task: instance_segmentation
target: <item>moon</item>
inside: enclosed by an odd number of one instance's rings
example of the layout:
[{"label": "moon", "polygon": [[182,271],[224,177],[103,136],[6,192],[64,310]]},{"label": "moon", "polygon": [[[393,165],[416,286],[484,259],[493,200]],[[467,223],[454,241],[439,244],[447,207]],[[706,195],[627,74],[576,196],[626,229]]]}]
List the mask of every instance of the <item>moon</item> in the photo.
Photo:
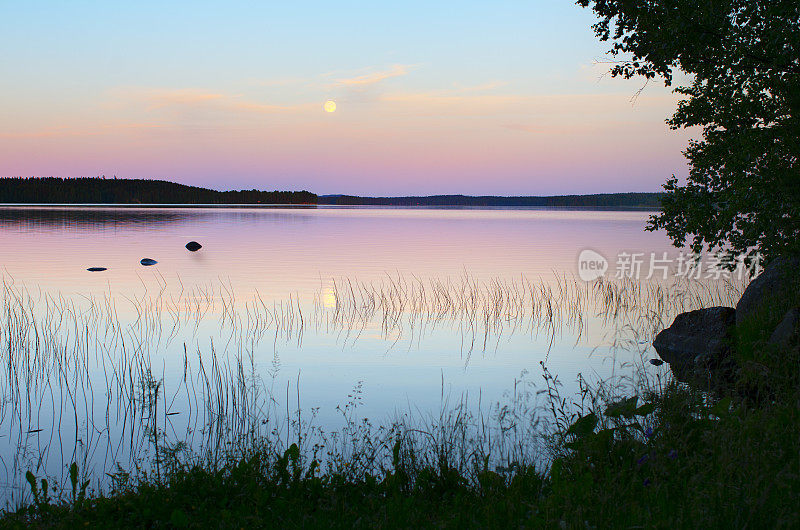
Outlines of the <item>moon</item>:
[{"label": "moon", "polygon": [[324,104],[324,108],[325,112],[330,113],[334,113],[336,110],[336,103],[332,100],[327,100]]},{"label": "moon", "polygon": [[337,304],[337,298],[335,293],[332,288],[325,288],[322,293],[322,303],[323,307],[330,309],[331,308],[335,308]]}]

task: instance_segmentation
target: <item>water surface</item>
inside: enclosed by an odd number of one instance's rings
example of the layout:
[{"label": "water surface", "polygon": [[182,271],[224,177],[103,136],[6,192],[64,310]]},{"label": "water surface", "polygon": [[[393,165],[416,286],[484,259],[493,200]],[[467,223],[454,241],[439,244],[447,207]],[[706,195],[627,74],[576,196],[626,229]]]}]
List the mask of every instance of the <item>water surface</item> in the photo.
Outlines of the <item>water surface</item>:
[{"label": "water surface", "polygon": [[[0,207],[0,244],[6,314],[26,315],[7,319],[0,330],[9,371],[0,380],[4,399],[0,418],[4,439],[0,452],[10,484],[19,484],[19,470],[31,466],[55,476],[77,458],[99,476],[117,462],[124,467],[140,453],[130,439],[148,440],[147,422],[161,414],[164,426],[154,428],[170,440],[205,440],[208,422],[218,417],[282,413],[287,410],[314,410],[316,424],[333,430],[342,420],[339,406],[358,398],[360,416],[385,423],[400,414],[435,415],[445,400],[469,399],[476,406],[500,402],[522,376],[539,381],[542,361],[574,392],[577,374],[600,379],[650,354],[649,341],[661,325],[644,306],[611,311],[595,287],[575,279],[577,254],[589,247],[612,261],[621,252],[663,252],[671,249],[664,235],[644,232],[647,212],[505,209]],[[131,400],[141,407],[156,384],[163,408],[136,416]],[[262,406],[243,412],[256,401],[253,387],[268,398]],[[192,239],[204,245],[200,252],[190,253],[183,246]],[[138,261],[148,256],[159,263],[145,268]],[[95,273],[85,270],[99,265],[109,270]],[[666,320],[675,307],[660,308]]]}]

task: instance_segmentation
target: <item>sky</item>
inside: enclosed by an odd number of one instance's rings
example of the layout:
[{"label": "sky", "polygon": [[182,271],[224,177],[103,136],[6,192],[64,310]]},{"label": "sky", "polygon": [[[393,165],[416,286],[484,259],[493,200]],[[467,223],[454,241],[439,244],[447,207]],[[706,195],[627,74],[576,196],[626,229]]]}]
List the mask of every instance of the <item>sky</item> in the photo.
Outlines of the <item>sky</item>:
[{"label": "sky", "polygon": [[[319,194],[396,195],[456,194],[537,195],[657,190],[670,175],[685,176],[688,170],[682,154],[692,131],[671,131],[664,122],[674,111],[678,96],[654,81],[637,96],[645,81],[610,78],[606,44],[598,42],[592,31],[593,14],[568,0],[399,2],[216,2],[0,1],[0,176],[109,176],[163,179],[218,189],[305,189]],[[324,111],[328,99],[336,102],[336,112]]]}]

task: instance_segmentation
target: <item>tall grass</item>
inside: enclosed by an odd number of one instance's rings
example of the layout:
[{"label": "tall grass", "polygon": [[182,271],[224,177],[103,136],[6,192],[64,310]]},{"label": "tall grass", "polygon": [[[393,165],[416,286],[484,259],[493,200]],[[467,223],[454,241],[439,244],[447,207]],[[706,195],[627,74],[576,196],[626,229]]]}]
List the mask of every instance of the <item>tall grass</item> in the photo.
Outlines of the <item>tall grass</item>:
[{"label": "tall grass", "polygon": [[[407,414],[376,426],[359,415],[360,391],[358,386],[340,410],[343,428],[331,430],[317,423],[316,409],[304,413],[300,405],[300,383],[277,389],[278,343],[301,346],[306,330],[337,335],[345,346],[354,344],[366,329],[377,329],[390,342],[406,336],[412,343],[441,326],[460,337],[462,356],[497,348],[502,337],[520,333],[546,336],[551,345],[564,336],[608,342],[612,349],[640,350],[672,313],[709,305],[732,304],[742,286],[665,285],[605,280],[590,284],[565,276],[535,281],[524,278],[481,281],[466,275],[457,279],[425,279],[389,275],[377,283],[335,278],[308,302],[295,295],[286,300],[271,300],[256,292],[239,299],[230,284],[186,287],[172,285],[157,275],[155,288],[144,284],[141,292],[127,297],[110,293],[72,297],[32,290],[3,276],[0,334],[0,426],[9,443],[0,455],[6,503],[13,506],[26,500],[25,471],[48,476],[62,491],[67,485],[66,471],[73,462],[95,489],[112,487],[138,476],[157,476],[191,463],[217,470],[258,449],[279,458],[294,444],[303,462],[313,462],[339,476],[354,478],[384,474],[401,446],[410,477],[443,461],[474,481],[488,464],[510,473],[521,466],[546,465],[546,434],[581,411],[589,394],[583,390],[578,401],[558,396],[559,379],[545,370],[544,395],[527,380],[518,381],[504,403],[484,404],[481,396],[447,396],[442,386],[441,412],[436,416]],[[648,377],[640,360],[635,384]],[[539,402],[545,396],[552,414]],[[261,368],[271,358],[271,371]]]},{"label": "tall grass", "polygon": [[384,337],[396,339],[404,334],[421,335],[438,325],[454,326],[462,338],[462,353],[468,354],[475,350],[486,351],[504,335],[520,332],[546,336],[554,341],[565,333],[580,337],[595,320],[603,327],[614,325],[646,330],[650,336],[664,327],[664,321],[683,311],[718,305],[734,306],[747,284],[735,281],[705,282],[680,280],[668,282],[642,282],[630,279],[615,280],[601,279],[591,283],[566,275],[555,275],[550,279],[531,280],[527,278],[479,280],[466,274],[458,279],[422,278],[388,274],[381,281],[362,282],[348,278],[331,279],[331,286],[322,290],[314,296],[314,323],[344,334],[346,339],[357,339],[368,326],[377,324]]}]

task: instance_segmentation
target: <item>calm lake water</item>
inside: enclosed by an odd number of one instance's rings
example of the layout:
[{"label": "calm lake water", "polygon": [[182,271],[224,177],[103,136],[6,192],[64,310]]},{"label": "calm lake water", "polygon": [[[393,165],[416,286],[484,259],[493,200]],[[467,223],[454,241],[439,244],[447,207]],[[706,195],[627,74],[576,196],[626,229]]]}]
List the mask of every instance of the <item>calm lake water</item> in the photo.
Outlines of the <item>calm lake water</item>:
[{"label": "calm lake water", "polygon": [[[154,430],[172,442],[186,440],[191,447],[207,443],[215,421],[234,416],[226,428],[235,430],[260,415],[272,422],[297,410],[313,411],[315,424],[333,430],[343,422],[339,406],[357,400],[359,417],[386,424],[399,415],[436,416],[444,404],[466,399],[477,409],[507,400],[521,377],[539,385],[542,362],[565,383],[564,393],[575,392],[578,373],[592,379],[605,378],[653,355],[648,342],[674,311],[703,303],[686,294],[658,307],[652,289],[632,280],[622,292],[629,305],[609,302],[598,282],[586,283],[576,277],[579,252],[589,248],[609,258],[608,290],[613,282],[614,264],[619,252],[674,253],[664,235],[644,232],[647,212],[493,209],[0,207],[0,251],[4,289],[4,319],[0,325],[3,373],[0,377],[0,456],[5,500],[14,499],[27,468],[59,478],[71,461],[80,461],[92,476],[101,476],[118,464],[129,470]],[[183,248],[192,239],[204,245],[196,254]],[[159,261],[154,267],[139,265],[144,257]],[[87,272],[87,267],[107,267],[105,272]]]},{"label": "calm lake water", "polygon": [[[588,247],[612,257],[621,251],[658,251],[670,249],[667,240],[660,234],[647,233],[643,229],[649,214],[640,212],[476,209],[312,208],[249,209],[225,208],[16,208],[0,207],[0,242],[5,273],[27,283],[76,293],[110,287],[115,290],[132,289],[155,273],[190,284],[229,280],[239,289],[258,289],[270,295],[309,294],[330,278],[347,276],[366,281],[394,273],[424,277],[460,276],[465,272],[478,278],[549,277],[553,272],[574,274],[579,251]],[[188,253],[183,247],[188,240],[197,240],[205,246],[200,253]],[[144,269],[138,264],[142,257],[152,257],[160,262],[156,270]],[[108,267],[109,272],[93,276],[84,270],[92,265]]]}]

